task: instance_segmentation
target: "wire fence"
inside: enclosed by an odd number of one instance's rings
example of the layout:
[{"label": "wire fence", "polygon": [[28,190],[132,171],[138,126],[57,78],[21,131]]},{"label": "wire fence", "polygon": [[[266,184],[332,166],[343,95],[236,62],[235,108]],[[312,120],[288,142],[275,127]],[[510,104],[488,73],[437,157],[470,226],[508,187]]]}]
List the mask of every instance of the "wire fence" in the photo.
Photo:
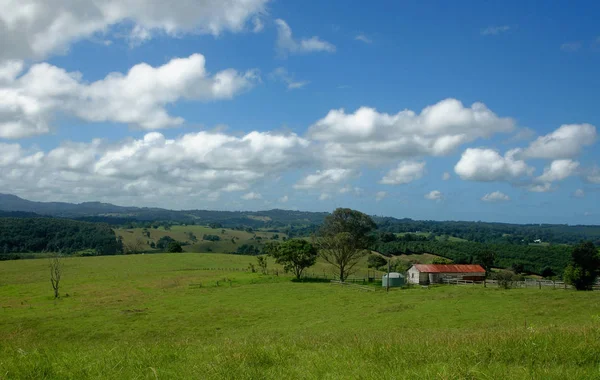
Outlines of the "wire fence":
[{"label": "wire fence", "polygon": [[[442,284],[454,285],[475,286],[477,285],[487,287],[501,287],[506,286],[512,288],[532,288],[545,289],[575,289],[572,285],[567,284],[563,281],[542,280],[528,279],[521,281],[501,281],[495,280],[475,281],[456,279],[446,278],[442,280]],[[593,290],[600,290],[600,283],[596,283],[593,287]]]}]

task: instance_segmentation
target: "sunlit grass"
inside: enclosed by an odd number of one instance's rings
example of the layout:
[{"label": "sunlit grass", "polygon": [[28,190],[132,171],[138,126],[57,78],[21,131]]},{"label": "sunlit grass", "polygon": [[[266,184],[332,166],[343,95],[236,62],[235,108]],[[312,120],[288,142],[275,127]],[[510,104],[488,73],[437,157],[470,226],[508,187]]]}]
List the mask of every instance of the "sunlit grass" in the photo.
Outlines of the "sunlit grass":
[{"label": "sunlit grass", "polygon": [[[294,283],[286,276],[265,275],[241,271],[254,257],[211,254],[161,254],[66,259],[61,299],[53,301],[46,260],[26,260],[0,263],[0,378],[206,378],[213,379],[298,378],[440,378],[445,379],[464,378],[581,379],[600,378],[600,299],[597,293],[544,289],[516,289],[506,290],[445,286],[391,291],[364,292],[323,283]],[[320,262],[319,270],[327,268]]]}]

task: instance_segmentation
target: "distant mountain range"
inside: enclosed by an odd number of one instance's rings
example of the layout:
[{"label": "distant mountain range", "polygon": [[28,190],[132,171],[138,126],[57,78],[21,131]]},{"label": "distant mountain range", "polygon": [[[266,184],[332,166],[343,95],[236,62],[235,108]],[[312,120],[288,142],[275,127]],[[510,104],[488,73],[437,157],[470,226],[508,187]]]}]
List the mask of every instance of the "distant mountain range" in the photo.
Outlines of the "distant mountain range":
[{"label": "distant mountain range", "polygon": [[93,202],[86,202],[77,204],[61,202],[42,202],[30,201],[11,194],[0,194],[0,216],[27,217],[38,215],[93,221],[106,222],[112,224],[122,224],[128,221],[161,221],[188,222],[192,221],[203,224],[214,223],[219,223],[226,227],[245,225],[254,227],[321,224],[327,214],[323,212],[308,212],[276,209],[265,211],[250,212],[240,211],[182,210],[178,211],[159,208],[117,206],[109,203]]},{"label": "distant mountain range", "polygon": [[[93,222],[101,222],[113,225],[124,225],[135,222],[171,222],[207,225],[213,223],[217,223],[226,228],[246,227],[259,228],[280,228],[289,227],[294,230],[296,235],[309,234],[316,230],[316,225],[321,224],[328,213],[285,210],[278,209],[251,212],[245,211],[175,210],[157,208],[135,207],[126,207],[97,202],[86,202],[78,204],[59,202],[37,202],[26,200],[14,195],[0,193],[0,217],[30,217],[39,216],[65,218]],[[404,233],[424,232],[439,236],[451,236],[470,241],[485,243],[503,243],[522,244],[533,243],[539,240],[543,243],[561,243],[571,244],[584,240],[592,240],[600,245],[600,226],[575,226],[551,224],[530,224],[524,225],[500,223],[460,221],[419,221],[406,218],[381,217],[373,216],[374,221],[378,224],[379,232]]]}]

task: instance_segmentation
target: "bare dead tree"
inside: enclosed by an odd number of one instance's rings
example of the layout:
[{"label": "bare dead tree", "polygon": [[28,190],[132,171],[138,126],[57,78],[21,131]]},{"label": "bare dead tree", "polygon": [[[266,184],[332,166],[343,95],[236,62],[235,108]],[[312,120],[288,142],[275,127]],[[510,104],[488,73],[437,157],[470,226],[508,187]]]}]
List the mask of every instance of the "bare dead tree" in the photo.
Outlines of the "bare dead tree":
[{"label": "bare dead tree", "polygon": [[60,281],[62,276],[63,266],[62,257],[60,253],[59,253],[50,258],[50,279],[54,293],[54,297],[55,299],[59,298]]},{"label": "bare dead tree", "polygon": [[142,238],[138,237],[135,241],[127,243],[124,244],[124,247],[125,253],[130,254],[137,254],[143,251],[144,245],[146,244],[144,240]]}]

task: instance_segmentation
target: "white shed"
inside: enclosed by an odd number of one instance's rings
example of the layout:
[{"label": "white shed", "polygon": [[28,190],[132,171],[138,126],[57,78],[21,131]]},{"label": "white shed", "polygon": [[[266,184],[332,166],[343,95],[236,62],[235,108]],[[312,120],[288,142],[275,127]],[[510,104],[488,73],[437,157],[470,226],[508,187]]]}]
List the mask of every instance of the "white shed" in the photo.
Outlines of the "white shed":
[{"label": "white shed", "polygon": [[484,281],[485,277],[485,269],[478,265],[443,264],[414,264],[408,271],[407,283],[419,284],[441,283],[444,278],[448,278],[475,281]]}]

